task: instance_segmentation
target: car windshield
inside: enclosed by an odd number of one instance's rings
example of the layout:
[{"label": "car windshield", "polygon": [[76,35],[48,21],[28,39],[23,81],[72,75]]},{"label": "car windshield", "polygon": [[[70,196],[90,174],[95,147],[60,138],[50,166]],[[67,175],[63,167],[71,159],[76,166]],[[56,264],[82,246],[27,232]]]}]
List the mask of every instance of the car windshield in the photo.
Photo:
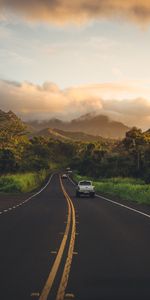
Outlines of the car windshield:
[{"label": "car windshield", "polygon": [[80,184],[78,185],[87,185],[85,186],[89,185],[87,186],[91,185],[91,182],[90,181],[83,181],[78,183]]}]

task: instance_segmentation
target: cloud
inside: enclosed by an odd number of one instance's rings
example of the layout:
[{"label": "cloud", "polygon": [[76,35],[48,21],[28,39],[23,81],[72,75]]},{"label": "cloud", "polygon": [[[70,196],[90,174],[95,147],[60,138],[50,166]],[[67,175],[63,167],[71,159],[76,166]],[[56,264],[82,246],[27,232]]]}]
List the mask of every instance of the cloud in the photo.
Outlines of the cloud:
[{"label": "cloud", "polygon": [[136,22],[141,23],[146,23],[150,21],[150,1],[146,0],[128,0],[124,1],[120,0],[61,0],[6,0],[0,0],[0,4],[1,8],[9,9],[20,12],[30,20],[36,20],[47,21],[57,23],[65,23],[72,22],[79,23],[84,22],[91,19],[114,18],[119,18],[129,19]]},{"label": "cloud", "polygon": [[[141,82],[142,87],[140,91],[140,82],[126,83],[109,83],[84,86],[62,90],[55,84],[50,82],[45,82],[42,86],[33,84],[28,82],[19,83],[11,81],[0,80],[0,108],[5,111],[12,110],[25,120],[33,120],[37,119],[42,120],[56,117],[68,121],[74,118],[90,112],[94,112],[108,116],[114,120],[121,121],[130,126],[137,126],[148,129],[150,120],[150,90],[148,81]],[[136,95],[141,93],[145,96],[138,96]],[[130,97],[126,97],[129,93]]]},{"label": "cloud", "polygon": [[120,101],[112,100],[104,101],[103,104],[103,108],[107,115],[114,119],[118,120],[125,123],[130,126],[136,126],[145,129],[149,128],[150,120],[150,100],[145,99],[141,97],[140,98],[130,99],[124,99]]},{"label": "cloud", "polygon": [[59,117],[63,119],[70,119],[84,113],[95,110],[95,108],[101,106],[101,101],[98,99],[88,99],[88,95],[82,96],[81,97],[69,89],[70,90],[60,90],[56,84],[50,82],[46,82],[41,86],[26,82],[21,84],[11,81],[0,81],[0,99],[1,109],[5,110],[5,111],[10,109],[17,113],[25,119],[45,119],[55,117]]}]

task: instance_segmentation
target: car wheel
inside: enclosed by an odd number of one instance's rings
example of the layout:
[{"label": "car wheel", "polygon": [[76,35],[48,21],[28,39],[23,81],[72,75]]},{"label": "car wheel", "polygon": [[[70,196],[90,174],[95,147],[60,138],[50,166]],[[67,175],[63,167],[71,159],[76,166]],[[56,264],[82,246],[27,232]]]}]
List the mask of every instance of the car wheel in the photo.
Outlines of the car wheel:
[{"label": "car wheel", "polygon": [[93,193],[90,195],[93,199],[95,196],[95,194]]}]

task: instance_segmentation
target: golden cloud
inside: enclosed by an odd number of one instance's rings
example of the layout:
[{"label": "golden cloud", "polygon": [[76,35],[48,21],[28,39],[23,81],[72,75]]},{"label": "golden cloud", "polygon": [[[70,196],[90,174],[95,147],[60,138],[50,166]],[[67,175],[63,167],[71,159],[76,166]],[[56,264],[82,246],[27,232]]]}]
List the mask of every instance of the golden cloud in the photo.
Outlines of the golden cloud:
[{"label": "golden cloud", "polygon": [[[21,84],[16,82],[4,81],[0,80],[0,108],[5,111],[12,110],[25,120],[33,120],[37,119],[41,120],[53,118],[59,118],[67,121],[90,112],[94,112],[108,116],[112,119],[119,121],[121,121],[130,126],[138,126],[144,128],[148,128],[150,119],[150,100],[145,100],[150,98],[150,89],[148,81],[139,81],[131,83],[127,82],[90,85],[62,90],[54,83],[45,82],[42,86],[36,85],[26,82]],[[141,83],[141,88],[139,87]]]},{"label": "golden cloud", "polygon": [[77,23],[84,22],[91,19],[114,18],[123,18],[142,23],[149,22],[150,20],[150,1],[148,0],[91,0],[21,0],[0,0],[0,4],[1,8],[7,8],[21,13],[29,19],[32,20],[38,20],[59,23],[64,23],[73,22]]}]

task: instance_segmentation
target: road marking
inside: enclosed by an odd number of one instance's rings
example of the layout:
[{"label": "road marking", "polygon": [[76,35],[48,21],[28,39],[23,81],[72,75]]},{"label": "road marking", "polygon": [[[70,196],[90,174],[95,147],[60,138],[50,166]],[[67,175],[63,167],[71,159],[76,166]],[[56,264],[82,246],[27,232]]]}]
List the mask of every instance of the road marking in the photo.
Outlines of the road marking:
[{"label": "road marking", "polygon": [[144,216],[150,218],[150,215],[147,214],[138,210],[134,209],[130,207],[117,202],[105,197],[101,196],[97,194],[96,193],[96,197],[101,198],[109,202],[122,207],[135,212]]},{"label": "road marking", "polygon": [[74,294],[70,293],[66,293],[65,296],[65,298],[63,299],[67,300],[74,299],[75,298]]},{"label": "road marking", "polygon": [[31,292],[31,297],[39,297],[40,295],[40,293],[38,292],[33,292],[32,294]]},{"label": "road marking", "polygon": [[73,183],[73,181],[68,175],[68,178],[73,185],[75,186],[76,185],[74,181]]},{"label": "road marking", "polygon": [[[136,213],[140,214],[148,218],[150,218],[150,215],[136,209],[134,209],[130,207],[117,202],[103,196],[101,196],[97,194],[96,193],[96,197],[101,198],[109,202],[122,207],[132,211]],[[70,177],[68,175],[68,178],[70,181],[74,186],[76,185]]]},{"label": "road marking", "polygon": [[78,255],[78,252],[73,252],[73,255]]},{"label": "road marking", "polygon": [[[55,279],[62,259],[66,244],[69,234],[71,223],[71,205],[69,199],[65,197],[67,201],[68,210],[68,214],[67,223],[64,235],[59,249],[55,260],[45,285],[40,296],[39,300],[47,300],[48,296],[50,292]],[[62,185],[62,182],[61,183]]]},{"label": "road marking", "polygon": [[71,199],[67,193],[62,183],[62,180],[60,179],[62,190],[64,194],[64,195],[69,202],[71,207],[72,217],[72,226],[70,242],[68,251],[67,258],[64,268],[64,269],[60,283],[56,298],[56,300],[63,300],[65,295],[65,291],[67,286],[70,272],[73,256],[75,243],[76,231],[76,226],[75,211],[74,206]]},{"label": "road marking", "polygon": [[[70,198],[66,192],[63,185],[61,178],[60,177],[60,182],[63,193],[67,202],[68,210],[68,215],[66,228],[63,237],[62,241],[55,260],[47,280],[40,297],[39,300],[47,300],[55,279],[57,275],[60,264],[62,260],[63,256],[67,243],[68,238],[70,237],[68,252],[66,261],[61,279],[56,298],[56,300],[63,300],[65,295],[65,292],[68,281],[71,265],[73,256],[75,239],[76,228],[75,219],[75,214],[74,207]],[[71,236],[69,233],[71,228]]]},{"label": "road marking", "polygon": [[51,251],[51,254],[57,254],[57,251]]},{"label": "road marking", "polygon": [[25,203],[26,203],[39,194],[46,188],[51,181],[51,180],[54,175],[55,174],[52,174],[49,179],[45,186],[42,188],[36,193],[25,200],[19,204],[18,204],[15,206],[11,207],[6,210],[6,209],[2,211],[0,211],[0,215],[4,214],[4,213],[8,212],[13,209],[15,209],[24,204]]}]

